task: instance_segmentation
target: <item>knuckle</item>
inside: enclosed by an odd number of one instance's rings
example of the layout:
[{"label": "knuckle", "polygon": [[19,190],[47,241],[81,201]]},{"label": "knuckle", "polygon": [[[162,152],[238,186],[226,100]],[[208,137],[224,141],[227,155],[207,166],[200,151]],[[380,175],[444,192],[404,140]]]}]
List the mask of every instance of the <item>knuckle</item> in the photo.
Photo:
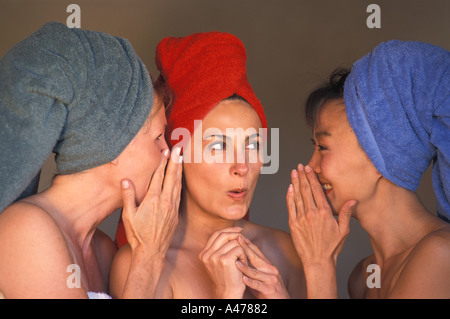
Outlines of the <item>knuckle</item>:
[{"label": "knuckle", "polygon": [[301,191],[302,189],[305,193],[306,192],[310,191],[310,185],[307,183],[303,183],[301,186]]},{"label": "knuckle", "polygon": [[271,264],[267,265],[268,271],[268,272],[274,276],[277,276],[278,274],[279,273],[277,268],[273,265],[269,265]]},{"label": "knuckle", "polygon": [[162,205],[166,211],[172,211],[173,209],[173,205],[171,201],[167,199],[163,199],[165,200],[162,200]]},{"label": "knuckle", "polygon": [[317,214],[315,213],[317,213],[315,209],[310,209],[305,212],[305,219],[309,222],[315,222]]},{"label": "knuckle", "polygon": [[315,184],[311,185],[311,187],[313,192],[318,192],[322,191],[322,186],[319,184]]}]

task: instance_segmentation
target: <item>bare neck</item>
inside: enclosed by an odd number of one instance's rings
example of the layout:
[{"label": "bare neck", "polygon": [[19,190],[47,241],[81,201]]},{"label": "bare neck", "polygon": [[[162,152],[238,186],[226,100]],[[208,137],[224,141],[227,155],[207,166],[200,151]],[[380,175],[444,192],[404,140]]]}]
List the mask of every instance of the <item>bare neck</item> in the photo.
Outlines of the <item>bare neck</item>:
[{"label": "bare neck", "polygon": [[231,227],[240,226],[240,222],[226,219],[219,217],[204,210],[192,201],[186,198],[186,196],[182,196],[179,213],[180,217],[174,242],[178,245],[189,246],[197,250],[203,249],[213,233],[219,230]]},{"label": "bare neck", "polygon": [[428,212],[414,192],[398,187],[387,181],[384,183],[370,201],[358,205],[356,216],[362,227],[368,232],[377,262],[381,263],[394,256],[401,254],[410,250],[426,235],[442,225],[437,217]]},{"label": "bare neck", "polygon": [[52,184],[47,190],[32,197],[30,200],[40,206],[50,214],[54,219],[68,239],[83,250],[83,254],[89,250],[90,243],[97,227],[121,205],[120,196],[120,185],[117,185],[117,189],[101,182],[98,175],[86,173],[56,176]]}]

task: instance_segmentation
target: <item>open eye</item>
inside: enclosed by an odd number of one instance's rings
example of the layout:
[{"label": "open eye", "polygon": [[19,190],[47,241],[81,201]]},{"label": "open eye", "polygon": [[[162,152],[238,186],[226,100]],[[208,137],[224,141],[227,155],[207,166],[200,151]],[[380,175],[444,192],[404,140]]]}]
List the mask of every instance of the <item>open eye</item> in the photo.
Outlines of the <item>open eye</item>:
[{"label": "open eye", "polygon": [[224,150],[226,146],[226,145],[227,144],[222,141],[216,141],[218,142],[214,142],[210,144],[208,145],[210,146],[208,146],[210,150]]},{"label": "open eye", "polygon": [[257,141],[252,141],[254,142],[250,142],[247,146],[246,148],[252,150],[259,150],[260,146],[260,143]]},{"label": "open eye", "polygon": [[319,151],[327,150],[327,147],[324,146],[320,144],[317,144],[315,140],[313,139],[311,139],[311,141],[313,145],[313,147],[317,149]]}]

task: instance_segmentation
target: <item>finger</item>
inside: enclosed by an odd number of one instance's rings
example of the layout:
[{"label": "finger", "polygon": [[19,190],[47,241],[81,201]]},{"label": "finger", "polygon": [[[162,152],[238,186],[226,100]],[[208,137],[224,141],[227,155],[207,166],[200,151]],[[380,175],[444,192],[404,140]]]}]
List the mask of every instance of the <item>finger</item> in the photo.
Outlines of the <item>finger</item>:
[{"label": "finger", "polygon": [[232,258],[229,260],[243,260],[247,261],[247,259],[242,248],[237,241],[238,240],[231,240],[218,247],[217,248],[216,250],[212,249],[211,252],[212,250],[211,258],[224,258],[222,259]]},{"label": "finger", "polygon": [[272,273],[273,269],[272,268],[273,265],[270,262],[259,249],[259,248],[248,240],[247,239],[245,243],[243,237],[239,237],[238,240],[244,251],[248,259],[253,266],[259,270],[264,271],[262,272]]},{"label": "finger", "polygon": [[260,258],[270,263],[268,259],[267,259],[259,248],[258,246],[253,243],[247,238],[243,236],[240,236],[238,239],[239,242],[247,248],[254,254],[255,254]]},{"label": "finger", "polygon": [[294,198],[294,188],[292,184],[290,184],[288,189],[286,197],[286,201],[288,212],[289,220],[292,221],[296,220],[297,216],[297,211]]},{"label": "finger", "polygon": [[349,222],[350,223],[351,218],[353,210],[356,204],[356,200],[350,200],[344,204],[339,212],[338,216],[338,220],[339,228],[343,234],[348,234],[350,230]]},{"label": "finger", "polygon": [[304,206],[306,210],[310,210],[316,207],[311,189],[311,187],[306,175],[303,164],[299,164],[297,170],[300,183],[300,191],[304,204]]},{"label": "finger", "polygon": [[227,266],[235,265],[235,261],[239,260],[247,264],[247,259],[244,252],[242,248],[236,240],[228,242],[216,250],[210,250],[199,256],[201,260],[205,265],[209,264]]},{"label": "finger", "polygon": [[182,182],[182,177],[183,167],[182,162],[183,158],[181,155],[179,158],[180,165],[179,163],[177,171],[176,184],[173,190],[173,192],[172,197],[177,208],[176,211],[178,212],[179,205],[181,196]]},{"label": "finger", "polygon": [[264,282],[260,280],[254,279],[246,275],[244,275],[243,274],[242,279],[245,285],[252,289],[262,293],[264,293],[266,289],[266,286]]},{"label": "finger", "polygon": [[304,169],[311,188],[312,193],[316,204],[318,208],[329,208],[329,205],[327,199],[320,183],[315,172],[314,171],[310,166],[306,165]]},{"label": "finger", "polygon": [[229,260],[234,262],[233,265],[235,266],[235,261],[240,261],[244,263],[248,263],[247,257],[245,253],[242,248],[236,240],[230,243],[234,244],[233,248],[229,242],[226,253],[222,254],[222,258],[224,258],[224,260]]},{"label": "finger", "polygon": [[172,202],[173,191],[177,183],[179,167],[181,165],[179,161],[180,156],[181,148],[177,147],[171,152],[171,159],[167,165],[167,167],[164,178],[163,187],[161,195],[161,198]]},{"label": "finger", "polygon": [[298,171],[294,169],[294,170],[291,171],[291,184],[293,187],[293,195],[294,203],[296,206],[296,214],[299,215],[303,215],[304,213],[304,205],[300,189],[300,182],[298,174]]},{"label": "finger", "polygon": [[153,174],[150,184],[149,189],[145,197],[146,198],[153,196],[158,196],[161,194],[162,186],[164,178],[165,169],[168,159],[169,150],[167,149],[162,152],[162,155],[161,160],[159,165]]},{"label": "finger", "polygon": [[254,280],[263,281],[267,278],[267,274],[257,269],[250,267],[249,265],[242,262],[238,260],[237,262],[236,260],[236,265],[241,272],[246,276]]},{"label": "finger", "polygon": [[125,179],[121,181],[121,193],[123,205],[123,213],[127,218],[128,216],[127,215],[136,210],[136,206],[135,191],[133,183],[129,179]]},{"label": "finger", "polygon": [[203,250],[204,251],[210,250],[213,245],[220,245],[227,241],[235,239],[238,237],[243,229],[240,227],[229,227],[231,228],[226,228],[219,231],[214,232],[210,237],[207,242]]}]

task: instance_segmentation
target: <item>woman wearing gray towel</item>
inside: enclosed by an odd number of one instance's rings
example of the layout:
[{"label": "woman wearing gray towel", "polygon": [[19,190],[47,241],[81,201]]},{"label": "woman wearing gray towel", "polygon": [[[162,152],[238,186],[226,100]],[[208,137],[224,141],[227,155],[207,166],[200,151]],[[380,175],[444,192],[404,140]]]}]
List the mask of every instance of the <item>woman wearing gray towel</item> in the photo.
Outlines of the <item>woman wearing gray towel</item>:
[{"label": "woman wearing gray towel", "polygon": [[[337,298],[336,259],[349,232],[349,220],[353,215],[368,233],[374,253],[361,261],[354,269],[348,283],[350,298],[450,298],[450,168],[449,164],[450,152],[450,53],[442,48],[419,42],[391,41],[380,45],[372,52],[355,63],[350,73],[335,73],[327,84],[313,92],[309,97],[306,108],[306,117],[313,130],[314,154],[307,166],[299,165],[291,174],[292,183],[287,194],[290,230],[297,250],[303,262],[307,284],[307,293],[309,298]],[[422,175],[433,161],[433,182],[438,204],[438,217],[428,212],[415,192]],[[337,220],[332,216],[338,214]]]},{"label": "woman wearing gray towel", "polygon": [[[169,161],[169,152],[164,136],[166,121],[161,97],[154,93],[148,72],[127,40],[101,33],[69,28],[59,23],[49,23],[11,49],[0,61],[0,186],[0,270],[0,290],[6,298],[69,298],[104,297],[108,290],[110,264],[116,249],[114,243],[96,227],[117,209],[123,206],[123,217],[128,240],[132,248],[132,263],[122,297],[152,297],[163,267],[163,262],[177,222],[177,214],[181,185],[181,169],[179,152],[175,150]],[[36,179],[45,160],[52,151],[56,153],[57,175],[49,189],[34,195]]]}]

